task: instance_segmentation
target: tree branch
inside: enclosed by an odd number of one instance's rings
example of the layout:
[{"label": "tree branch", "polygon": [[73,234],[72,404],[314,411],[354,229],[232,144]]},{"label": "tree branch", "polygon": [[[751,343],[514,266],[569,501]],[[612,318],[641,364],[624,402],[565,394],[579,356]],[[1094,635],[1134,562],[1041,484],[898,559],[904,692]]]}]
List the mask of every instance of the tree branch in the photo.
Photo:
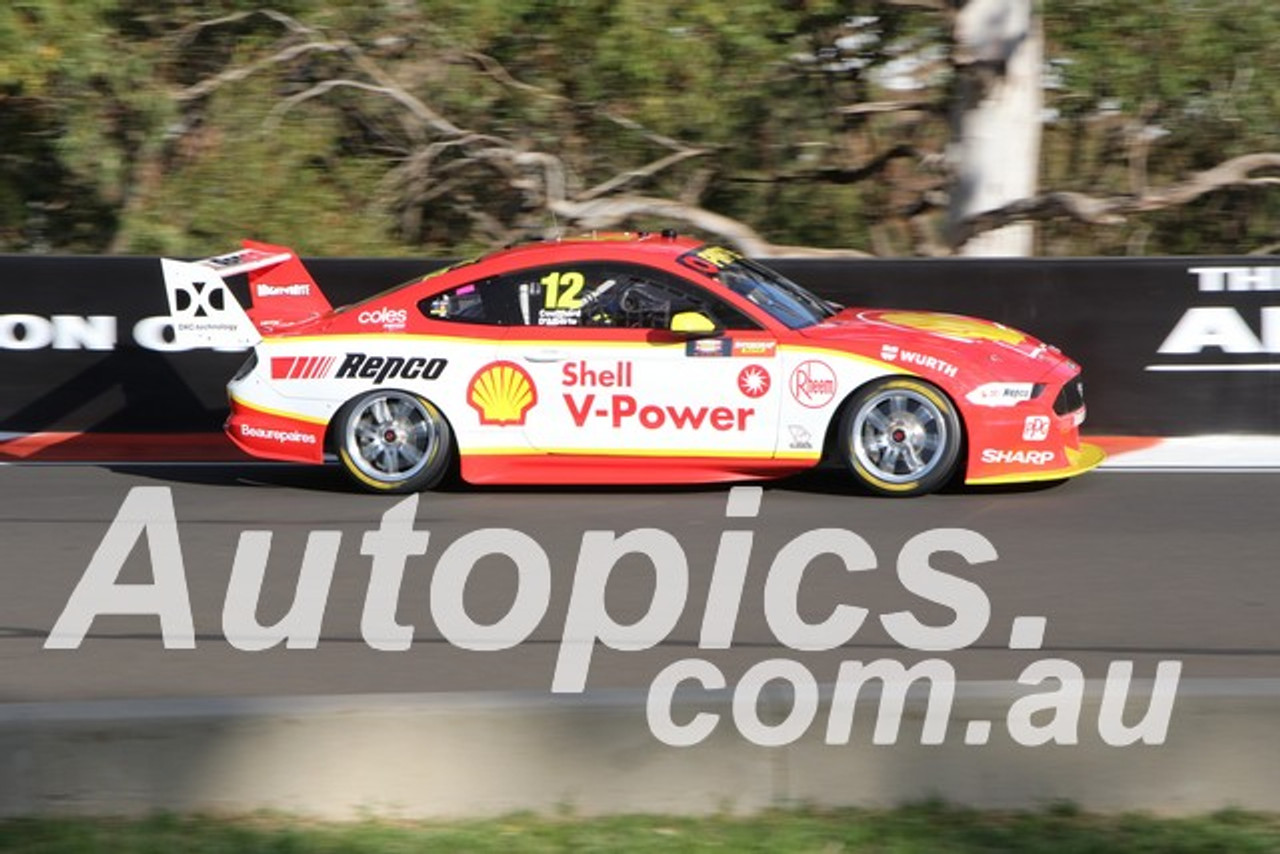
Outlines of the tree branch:
[{"label": "tree branch", "polygon": [[1147,193],[1133,202],[1132,206],[1122,212],[1145,212],[1185,204],[1201,196],[1219,189],[1244,186],[1259,187],[1280,185],[1280,176],[1274,175],[1252,178],[1252,173],[1263,170],[1280,170],[1280,153],[1255,153],[1234,158],[1208,170],[1196,174],[1189,179],[1164,189]]},{"label": "tree branch", "polygon": [[183,28],[176,34],[179,45],[189,43],[193,38],[205,29],[237,23],[256,16],[261,16],[269,18],[291,32],[301,35],[310,35],[314,33],[313,29],[305,26],[291,16],[272,9],[265,8],[229,14],[222,17],[194,23]]},{"label": "tree branch", "polygon": [[552,212],[588,230],[614,229],[634,217],[648,216],[687,223],[700,230],[714,235],[731,244],[745,255],[760,257],[776,257],[788,255],[804,255],[831,254],[860,256],[865,254],[850,250],[826,250],[809,247],[784,246],[771,243],[745,223],[713,212],[701,207],[663,198],[625,195],[584,202],[564,200],[552,200],[548,206]]},{"label": "tree branch", "polygon": [[309,42],[288,46],[267,57],[245,65],[230,68],[213,77],[207,78],[178,92],[176,98],[181,104],[206,96],[226,84],[241,81],[271,66],[286,63],[310,52],[337,52],[341,50],[340,46],[327,42]]},{"label": "tree branch", "polygon": [[893,101],[863,102],[841,106],[836,109],[837,114],[849,116],[881,114],[904,112],[924,112],[937,113],[942,112],[942,107],[936,103],[919,100],[912,101],[898,100]]},{"label": "tree branch", "polygon": [[653,176],[685,160],[706,155],[710,152],[705,149],[684,149],[636,169],[628,170],[577,195],[577,201],[588,201],[623,188],[639,180]]},{"label": "tree branch", "polygon": [[420,125],[428,126],[440,133],[449,136],[461,136],[466,132],[442,117],[420,100],[399,87],[374,84],[346,78],[324,80],[304,91],[291,96],[275,106],[268,115],[265,124],[268,129],[274,128],[290,110],[305,101],[313,99],[339,88],[353,88],[389,97],[405,107]]},{"label": "tree branch", "polygon": [[348,40],[317,37],[318,31],[305,26],[290,16],[273,10],[260,10],[252,13],[240,13],[194,25],[186,30],[193,32],[212,26],[240,21],[254,14],[262,14],[279,23],[292,33],[307,36],[310,41],[285,47],[266,57],[244,65],[232,67],[213,77],[201,81],[179,92],[177,98],[180,103],[198,99],[229,83],[238,82],[270,67],[284,64],[308,53],[341,53],[346,55],[356,67],[372,80],[373,84],[347,78],[322,81],[304,92],[292,96],[272,110],[268,118],[268,126],[274,126],[282,116],[299,103],[318,97],[337,88],[356,88],[390,97],[406,108],[420,126],[427,126],[446,136],[461,136],[463,131],[406,90],[366,56],[363,50]]},{"label": "tree branch", "polygon": [[[476,65],[482,72],[504,86],[542,98],[570,105],[570,99],[537,86],[518,80],[496,59],[480,52],[466,51],[461,56]],[[657,133],[630,119],[597,109],[595,114],[606,120],[623,128],[638,133],[657,145],[679,152],[693,151],[690,147],[670,137]]]},{"label": "tree branch", "polygon": [[1209,193],[1232,187],[1265,187],[1280,186],[1280,175],[1253,176],[1256,172],[1267,170],[1280,171],[1280,153],[1257,153],[1237,157],[1194,175],[1183,181],[1138,195],[1122,195],[1099,197],[1073,192],[1051,192],[1018,201],[968,218],[961,225],[964,241],[980,233],[1022,221],[1044,221],[1059,218],[1067,218],[1091,225],[1115,225],[1123,222],[1128,215],[1157,211],[1187,204]]},{"label": "tree branch", "polygon": [[732,180],[744,183],[791,183],[810,182],[817,183],[850,184],[865,180],[885,170],[887,166],[895,160],[905,158],[926,159],[914,145],[900,144],[878,154],[864,164],[853,167],[826,167],[767,176],[756,176],[746,175],[734,177]]}]

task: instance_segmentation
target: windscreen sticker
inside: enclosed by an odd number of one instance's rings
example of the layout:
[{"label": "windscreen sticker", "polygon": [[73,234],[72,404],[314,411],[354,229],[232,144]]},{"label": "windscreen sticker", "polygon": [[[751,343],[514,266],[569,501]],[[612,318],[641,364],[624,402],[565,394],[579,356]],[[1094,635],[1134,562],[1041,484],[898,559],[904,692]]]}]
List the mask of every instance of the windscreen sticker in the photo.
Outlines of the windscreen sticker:
[{"label": "windscreen sticker", "polygon": [[705,246],[681,255],[677,260],[682,265],[711,277],[715,277],[719,271],[743,259],[742,255],[733,250],[718,246]]}]

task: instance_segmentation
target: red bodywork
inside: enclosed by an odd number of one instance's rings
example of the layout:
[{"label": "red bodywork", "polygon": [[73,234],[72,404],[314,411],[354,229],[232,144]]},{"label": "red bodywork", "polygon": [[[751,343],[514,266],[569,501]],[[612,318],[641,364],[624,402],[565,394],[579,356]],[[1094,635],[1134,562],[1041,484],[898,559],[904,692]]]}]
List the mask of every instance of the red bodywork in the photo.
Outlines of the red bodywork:
[{"label": "red bodywork", "polygon": [[[650,266],[710,290],[763,327],[759,333],[735,333],[735,338],[777,341],[777,347],[849,355],[934,382],[950,397],[961,417],[966,436],[965,480],[978,483],[1048,479],[1077,473],[1097,461],[1083,460],[1079,431],[1084,405],[1054,408],[1060,391],[1079,376],[1079,367],[1056,350],[1027,335],[990,322],[947,315],[849,307],[817,326],[791,330],[751,301],[719,284],[711,273],[686,263],[689,254],[705,245],[692,239],[652,235],[527,244],[437,271],[352,305],[332,310],[300,263],[292,262],[249,278],[255,304],[248,313],[265,337],[277,342],[303,337],[391,335],[436,336],[450,340],[556,342],[564,333],[553,327],[466,326],[433,318],[416,309],[422,299],[466,283],[527,268],[581,261],[617,261]],[[463,477],[472,482],[581,483],[667,483],[781,476],[811,466],[813,462],[781,459],[729,460],[719,458],[627,456],[624,449],[603,470],[589,461],[531,453],[526,456],[463,456]],[[234,398],[226,430],[236,444],[254,456],[314,463],[323,461],[326,425],[321,421],[295,418],[287,413],[264,412]],[[634,335],[636,343],[678,339],[663,331],[576,328],[576,341],[618,340],[620,334]],[[992,384],[1034,384],[1035,397],[984,406],[981,389]],[[313,364],[287,368],[300,371],[315,368]]]}]

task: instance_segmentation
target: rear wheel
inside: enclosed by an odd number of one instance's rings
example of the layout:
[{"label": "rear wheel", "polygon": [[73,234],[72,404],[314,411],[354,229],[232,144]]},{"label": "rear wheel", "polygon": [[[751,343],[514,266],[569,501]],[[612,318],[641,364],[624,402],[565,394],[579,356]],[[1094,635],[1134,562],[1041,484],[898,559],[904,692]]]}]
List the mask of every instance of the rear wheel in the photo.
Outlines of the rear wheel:
[{"label": "rear wheel", "polygon": [[896,377],[875,382],[856,393],[841,418],[839,438],[841,456],[849,469],[862,484],[878,493],[897,496],[914,496],[934,491],[948,481],[955,470],[960,452],[962,433],[958,415],[947,396],[930,383],[907,377]]},{"label": "rear wheel", "polygon": [[348,475],[359,485],[373,492],[400,493],[429,489],[437,485],[447,473],[453,451],[452,433],[447,421],[436,407],[425,399],[404,391],[378,390],[363,394],[345,406],[338,416],[336,442],[339,459]]}]

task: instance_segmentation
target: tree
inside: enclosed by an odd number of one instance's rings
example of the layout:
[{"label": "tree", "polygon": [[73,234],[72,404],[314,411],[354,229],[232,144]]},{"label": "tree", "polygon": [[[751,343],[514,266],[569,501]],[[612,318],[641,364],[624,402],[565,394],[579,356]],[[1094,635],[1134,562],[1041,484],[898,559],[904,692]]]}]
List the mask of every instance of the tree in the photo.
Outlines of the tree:
[{"label": "tree", "polygon": [[[1280,63],[1271,47],[1280,36],[1280,9],[1265,0],[1220,5],[1204,0],[1063,0],[1044,7],[1044,64],[1036,59],[1039,30],[1032,0],[879,0],[725,4],[716,0],[468,0],[378,0],[361,6],[287,0],[269,11],[239,0],[210,0],[177,6],[146,0],[33,0],[0,12],[0,247],[207,254],[244,235],[285,242],[311,253],[455,255],[561,230],[681,227],[734,243],[756,255],[816,247],[888,255],[1024,250],[1033,221],[1035,252],[1054,254],[1232,252],[1273,243],[1280,202],[1272,191]],[[992,173],[1005,179],[1005,196],[976,192]],[[989,248],[998,232],[1021,241],[1013,250]]]},{"label": "tree", "polygon": [[1043,33],[1034,0],[968,0],[955,16],[952,64],[955,70],[952,142],[953,175],[948,203],[949,244],[965,255],[1032,255],[1035,237],[1030,223],[1019,221],[982,231],[973,225],[982,214],[1034,196],[1038,187],[1042,102]]}]

